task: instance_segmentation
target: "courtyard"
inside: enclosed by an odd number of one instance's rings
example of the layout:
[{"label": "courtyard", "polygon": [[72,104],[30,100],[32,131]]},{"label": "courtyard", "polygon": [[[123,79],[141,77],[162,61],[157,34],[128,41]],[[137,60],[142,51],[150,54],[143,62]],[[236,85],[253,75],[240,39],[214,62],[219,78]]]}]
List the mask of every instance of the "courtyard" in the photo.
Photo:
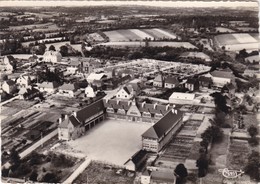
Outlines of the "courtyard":
[{"label": "courtyard", "polygon": [[97,160],[117,165],[122,165],[138,151],[142,148],[142,141],[141,136],[146,130],[152,126],[152,124],[137,122],[133,122],[125,120],[105,120],[90,130],[85,133],[87,134],[75,140],[69,141],[67,144],[75,150],[80,151],[93,160]]}]

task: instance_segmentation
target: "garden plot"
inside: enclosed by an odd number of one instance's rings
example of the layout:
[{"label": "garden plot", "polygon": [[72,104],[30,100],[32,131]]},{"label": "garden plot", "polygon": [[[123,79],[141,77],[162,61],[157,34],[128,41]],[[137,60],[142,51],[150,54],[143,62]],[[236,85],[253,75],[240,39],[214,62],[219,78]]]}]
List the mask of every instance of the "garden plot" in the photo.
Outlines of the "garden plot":
[{"label": "garden plot", "polygon": [[115,183],[122,184],[130,184],[134,183],[134,175],[125,171],[123,171],[119,174],[115,173],[119,170],[118,169],[109,167],[104,164],[92,162],[73,182],[74,183],[78,184],[82,183],[101,184],[106,184],[104,183],[113,184],[117,184]]},{"label": "garden plot", "polygon": [[228,153],[227,160],[227,164],[228,168],[233,169],[242,169],[246,166],[247,160],[247,158],[250,152],[249,150],[249,146],[247,141],[239,140],[232,140],[230,143],[229,151]]},{"label": "garden plot", "polygon": [[91,159],[103,161],[117,165],[123,165],[129,158],[142,148],[142,141],[141,136],[146,130],[152,126],[151,124],[139,123],[130,122],[126,120],[105,120],[105,121],[97,125],[92,129],[88,131],[86,135],[74,140],[67,143],[70,147],[83,153]]},{"label": "garden plot", "polygon": [[181,136],[177,135],[179,136],[174,137],[168,145],[165,151],[162,155],[157,161],[156,164],[157,164],[163,167],[176,167],[174,166],[178,163],[184,163],[186,159],[189,155],[193,144],[194,138],[193,136]]},{"label": "garden plot", "polygon": [[34,104],[38,102],[32,101],[16,100],[14,100],[4,105],[7,107],[16,108],[23,109],[27,109],[34,105]]}]

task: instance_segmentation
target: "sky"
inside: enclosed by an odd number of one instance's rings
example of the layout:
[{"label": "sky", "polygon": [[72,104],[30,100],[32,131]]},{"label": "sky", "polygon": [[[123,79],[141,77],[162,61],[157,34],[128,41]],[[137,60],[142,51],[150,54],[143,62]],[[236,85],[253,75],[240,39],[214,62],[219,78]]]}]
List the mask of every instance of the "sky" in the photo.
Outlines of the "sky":
[{"label": "sky", "polygon": [[235,7],[258,7],[258,3],[256,2],[239,2],[241,1],[235,2],[215,2],[195,1],[197,2],[191,1],[139,1],[122,1],[124,0],[118,1],[67,1],[69,0],[61,1],[51,1],[47,0],[35,1],[16,1],[18,0],[8,1],[0,0],[0,7],[9,6],[14,6],[12,7],[19,6],[89,6],[110,5],[140,5],[166,7]]}]

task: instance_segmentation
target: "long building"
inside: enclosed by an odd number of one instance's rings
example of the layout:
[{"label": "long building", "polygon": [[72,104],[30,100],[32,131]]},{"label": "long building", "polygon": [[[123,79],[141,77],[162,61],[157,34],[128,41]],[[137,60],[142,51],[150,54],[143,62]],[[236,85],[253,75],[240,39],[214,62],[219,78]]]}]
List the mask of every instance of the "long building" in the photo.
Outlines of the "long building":
[{"label": "long building", "polygon": [[179,129],[182,126],[183,122],[183,112],[180,111],[175,109],[171,109],[173,110],[168,111],[166,115],[161,118],[161,119],[145,132],[142,136],[142,146],[144,150],[155,152],[159,152],[171,139],[174,135]]}]

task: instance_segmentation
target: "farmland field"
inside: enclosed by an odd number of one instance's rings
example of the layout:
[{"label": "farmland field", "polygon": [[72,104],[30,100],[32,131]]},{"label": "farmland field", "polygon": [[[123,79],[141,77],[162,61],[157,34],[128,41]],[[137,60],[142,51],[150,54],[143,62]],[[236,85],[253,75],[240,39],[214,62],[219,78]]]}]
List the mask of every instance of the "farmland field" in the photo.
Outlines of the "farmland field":
[{"label": "farmland field", "polygon": [[215,37],[216,46],[220,48],[221,48],[224,46],[226,50],[234,51],[238,51],[243,49],[250,50],[258,50],[259,48],[259,41],[258,34],[256,33],[248,34],[250,33],[242,33],[238,34],[224,34],[216,36]]},{"label": "farmland field", "polygon": [[105,31],[104,34],[108,36],[111,42],[128,41],[139,41],[143,40],[147,38],[152,40],[156,39],[158,39],[156,40],[165,38],[170,39],[175,39],[176,37],[176,35],[162,29],[154,28],[156,29],[123,29],[111,31]]},{"label": "farmland field", "polygon": [[[151,47],[166,47],[164,46],[173,47],[182,47],[190,49],[194,49],[198,47],[196,47],[190,43],[188,42],[150,42],[147,44]],[[96,45],[101,45],[115,47],[143,47],[145,46],[145,42],[141,42],[135,41],[133,42],[128,41],[124,42],[110,42],[98,44]]]},{"label": "farmland field", "polygon": [[9,28],[10,30],[14,30],[18,31],[16,30],[30,29],[43,28],[47,29],[47,28],[55,25],[56,26],[55,24],[51,23],[46,23],[44,24],[35,24],[20,26],[10,26]]},{"label": "farmland field", "polygon": [[246,33],[242,33],[240,34],[227,34],[219,35],[215,37],[221,46],[222,45],[229,45],[243,43],[254,43],[258,42],[259,38],[258,39],[258,34],[250,34]]}]

